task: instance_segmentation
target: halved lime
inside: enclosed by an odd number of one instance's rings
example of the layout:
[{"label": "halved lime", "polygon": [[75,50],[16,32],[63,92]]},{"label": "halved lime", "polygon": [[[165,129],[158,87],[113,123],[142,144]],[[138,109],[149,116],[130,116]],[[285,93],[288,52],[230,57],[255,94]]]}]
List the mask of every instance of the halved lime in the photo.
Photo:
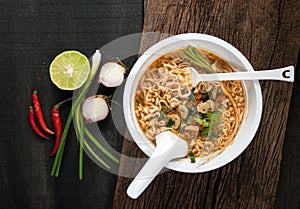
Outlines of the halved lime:
[{"label": "halved lime", "polygon": [[51,81],[59,88],[63,90],[74,90],[80,88],[86,81],[89,75],[90,71],[90,66],[89,61],[87,57],[81,53],[77,51],[72,50],[70,51],[65,51],[55,57],[51,64],[49,69]]}]

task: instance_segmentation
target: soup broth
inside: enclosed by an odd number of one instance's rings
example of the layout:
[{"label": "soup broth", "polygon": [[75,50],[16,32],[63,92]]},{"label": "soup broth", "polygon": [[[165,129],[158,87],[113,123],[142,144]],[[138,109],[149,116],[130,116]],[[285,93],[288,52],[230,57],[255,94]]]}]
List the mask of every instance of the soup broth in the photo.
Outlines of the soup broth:
[{"label": "soup broth", "polygon": [[171,131],[183,139],[186,140],[189,146],[189,154],[187,155],[191,160],[191,162],[195,162],[195,158],[206,157],[212,157],[221,152],[234,140],[244,116],[245,106],[245,98],[243,86],[241,81],[227,81],[199,82],[196,87],[192,87],[191,68],[195,68],[200,73],[212,73],[233,72],[233,68],[225,61],[215,54],[205,50],[189,46],[189,47],[169,52],[155,60],[147,69],[139,82],[135,97],[135,114],[140,127],[147,138],[155,144],[155,137],[160,133],[167,130]]}]

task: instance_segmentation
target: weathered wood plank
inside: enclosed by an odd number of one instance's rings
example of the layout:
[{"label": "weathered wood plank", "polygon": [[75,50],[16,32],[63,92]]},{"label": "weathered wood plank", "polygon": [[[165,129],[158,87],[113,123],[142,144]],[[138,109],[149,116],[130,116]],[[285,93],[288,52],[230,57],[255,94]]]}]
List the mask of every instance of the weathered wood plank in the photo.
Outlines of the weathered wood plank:
[{"label": "weathered wood plank", "polygon": [[[261,81],[264,108],[260,127],[253,141],[244,153],[230,164],[211,172],[200,174],[185,174],[169,171],[158,176],[144,193],[136,200],[130,199],[125,193],[131,179],[119,176],[114,201],[114,208],[250,208],[273,208],[278,181],[284,139],[288,113],[292,90],[292,84],[274,81]],[[143,31],[176,34],[188,32],[196,32],[205,33],[217,36],[229,42],[240,50],[250,61],[255,69],[268,69],[292,64],[296,65],[299,48],[300,35],[295,32],[299,29],[299,15],[297,11],[299,5],[296,0],[290,1],[253,0],[249,1],[177,1],[161,1],[147,0]],[[124,139],[123,148],[123,153],[139,157],[144,156],[133,142]],[[141,43],[141,53],[166,35],[162,35],[156,38],[144,36]],[[122,161],[121,168],[127,163]]]},{"label": "weathered wood plank", "polygon": [[[300,94],[300,74],[296,72],[295,82],[294,84],[292,98],[289,113],[288,122],[283,149],[283,154],[280,171],[280,175],[276,197],[274,209],[281,209],[285,208],[290,209],[295,208],[299,208],[300,200],[299,202],[300,192],[299,188],[300,186],[300,161],[299,163],[300,155],[299,151],[300,147],[300,131],[299,127],[300,115],[299,107],[300,105],[300,101],[298,98]],[[298,54],[297,72],[300,72],[300,54]]]}]

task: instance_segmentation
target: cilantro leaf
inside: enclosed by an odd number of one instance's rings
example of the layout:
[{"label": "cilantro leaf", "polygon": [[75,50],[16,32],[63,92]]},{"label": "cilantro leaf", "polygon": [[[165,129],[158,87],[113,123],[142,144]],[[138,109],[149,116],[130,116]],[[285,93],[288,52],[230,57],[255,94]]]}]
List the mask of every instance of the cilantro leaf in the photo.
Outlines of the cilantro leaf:
[{"label": "cilantro leaf", "polygon": [[173,119],[169,118],[167,123],[166,126],[169,127],[170,127],[175,124],[175,121]]},{"label": "cilantro leaf", "polygon": [[200,135],[203,136],[207,136],[210,131],[210,127],[205,127],[203,131],[201,131]]}]

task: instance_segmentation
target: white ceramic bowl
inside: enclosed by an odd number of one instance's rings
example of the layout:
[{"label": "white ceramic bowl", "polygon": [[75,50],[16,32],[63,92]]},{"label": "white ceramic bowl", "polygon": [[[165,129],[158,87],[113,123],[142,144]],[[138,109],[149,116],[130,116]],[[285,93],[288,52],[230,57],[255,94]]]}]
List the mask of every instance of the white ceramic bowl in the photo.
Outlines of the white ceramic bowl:
[{"label": "white ceramic bowl", "polygon": [[[133,67],[127,79],[124,92],[123,103],[126,124],[131,136],[139,147],[146,155],[151,156],[155,148],[155,147],[145,136],[138,124],[134,111],[134,99],[138,83],[142,75],[149,65],[159,57],[167,52],[192,45],[199,48],[205,49],[214,53],[230,63],[233,64],[232,67],[239,66],[239,70],[253,71],[253,68],[247,59],[243,55],[243,54],[230,44],[216,37],[204,34],[189,33],[187,34],[181,34],[167,38],[157,43],[148,49],[137,61]],[[190,163],[190,159],[179,160],[170,162],[166,167],[180,172],[193,173],[204,172],[216,169],[230,162],[240,155],[246,148],[249,145],[255,134],[259,125],[262,111],[262,100],[261,89],[258,80],[254,80],[252,81],[244,81],[243,84],[245,89],[246,101],[246,108],[243,122],[233,143],[226,148],[223,152],[203,165],[199,166],[201,159],[197,159],[196,163]]]}]

